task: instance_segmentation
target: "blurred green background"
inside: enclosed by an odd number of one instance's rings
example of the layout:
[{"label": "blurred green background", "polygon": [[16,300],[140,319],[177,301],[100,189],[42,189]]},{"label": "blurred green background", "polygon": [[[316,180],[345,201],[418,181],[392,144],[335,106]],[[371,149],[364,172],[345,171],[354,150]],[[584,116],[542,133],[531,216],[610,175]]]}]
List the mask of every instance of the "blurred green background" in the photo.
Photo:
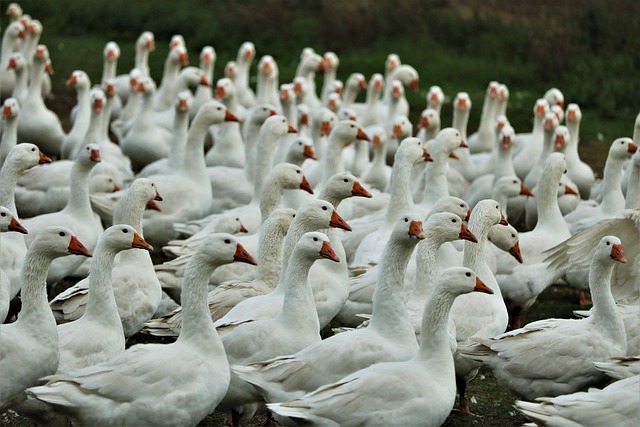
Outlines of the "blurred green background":
[{"label": "blurred green background", "polygon": [[[280,83],[292,81],[301,50],[308,45],[320,53],[331,50],[339,55],[338,78],[344,80],[353,72],[361,72],[368,78],[373,72],[382,72],[386,56],[393,51],[420,73],[420,94],[406,93],[412,108],[411,117],[413,123],[426,104],[425,93],[432,84],[441,86],[448,98],[442,112],[443,127],[451,124],[451,101],[459,91],[469,92],[473,103],[469,125],[469,134],[477,128],[486,85],[493,79],[505,84],[510,88],[508,116],[517,133],[531,130],[533,102],[553,85],[563,91],[566,103],[577,102],[583,111],[581,153],[597,170],[601,169],[610,142],[618,136],[632,136],[635,117],[640,110],[640,79],[636,76],[640,66],[640,2],[627,0],[520,0],[347,0],[179,0],[23,0],[18,2],[27,14],[42,21],[44,29],[40,42],[48,45],[56,73],[53,77],[54,90],[60,102],[74,103],[73,92],[63,84],[74,69],[86,70],[94,82],[100,78],[102,67],[102,49],[107,41],[117,41],[122,51],[117,72],[126,74],[133,66],[135,40],[142,31],[151,30],[156,36],[156,50],[149,56],[152,75],[159,82],[171,35],[182,34],[189,50],[191,65],[197,65],[199,50],[206,45],[214,46],[218,54],[214,79],[220,78],[227,60],[235,59],[240,44],[247,39],[255,43],[258,57],[270,53],[279,64]],[[2,15],[3,29],[8,18]],[[3,0],[3,12],[9,2]],[[251,70],[255,75],[256,59]]]}]

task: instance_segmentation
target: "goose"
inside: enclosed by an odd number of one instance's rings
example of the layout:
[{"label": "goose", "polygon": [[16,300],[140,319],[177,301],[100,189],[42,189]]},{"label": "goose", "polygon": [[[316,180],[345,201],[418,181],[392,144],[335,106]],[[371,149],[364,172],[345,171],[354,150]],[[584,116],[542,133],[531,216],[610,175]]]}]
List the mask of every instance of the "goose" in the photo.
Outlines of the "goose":
[{"label": "goose", "polygon": [[[149,31],[143,31],[137,39],[135,45],[135,49],[134,68],[137,69],[140,74],[140,78],[146,78],[150,76],[148,61],[149,54],[155,49],[155,38],[153,33]],[[128,75],[118,75],[116,78],[116,91],[118,96],[121,100],[123,105],[126,105],[130,95],[129,88],[130,83]]]},{"label": "goose", "polygon": [[238,51],[236,62],[235,61],[237,67],[235,75],[235,82],[239,101],[245,108],[249,108],[256,104],[255,95],[249,84],[249,73],[252,62],[256,54],[254,43],[248,42],[243,42]]},{"label": "goose", "polygon": [[11,96],[17,100],[19,104],[23,104],[26,98],[28,91],[28,78],[29,80],[26,58],[19,52],[15,52],[10,56],[7,68],[9,70],[13,70],[15,77],[15,82]]},{"label": "goose", "polygon": [[611,423],[618,425],[633,425],[640,422],[640,417],[637,410],[640,402],[636,392],[640,384],[640,374],[612,383],[602,389],[591,388],[587,391],[576,392],[551,398],[547,397],[536,398],[536,402],[516,401],[515,408],[521,412],[537,425],[565,425],[598,426]]},{"label": "goose", "polygon": [[156,125],[154,121],[153,101],[153,97],[156,90],[155,84],[150,78],[142,78],[138,84],[137,91],[142,94],[143,98],[141,107],[131,126],[130,130],[126,134],[120,141],[123,153],[130,158],[134,171],[140,170],[146,165],[154,161],[168,156],[171,139],[171,132],[164,127]]},{"label": "goose", "polygon": [[296,421],[306,420],[318,424],[345,425],[376,425],[382,423],[388,425],[441,425],[450,413],[455,401],[455,386],[454,365],[446,333],[448,315],[451,305],[457,296],[473,291],[492,292],[470,269],[459,267],[445,270],[439,275],[433,295],[424,311],[423,326],[424,333],[417,353],[407,361],[378,363],[347,376],[338,381],[322,387],[298,399],[286,402],[267,404],[268,408],[280,416]]},{"label": "goose", "polygon": [[[290,256],[295,244],[304,233],[333,227],[351,231],[351,227],[340,217],[330,202],[318,199],[313,199],[306,202],[296,210],[296,216],[292,222],[283,243],[283,265],[282,270],[286,271]],[[217,328],[224,328],[226,332],[232,330],[234,325],[249,319],[271,318],[277,315],[281,310],[283,297],[286,286],[282,279],[271,293],[254,297],[243,301],[230,310],[227,314],[213,324]]]},{"label": "goose", "polygon": [[15,98],[11,97],[4,100],[3,106],[2,121],[3,119],[2,136],[0,142],[0,168],[1,168],[12,148],[16,146],[17,142],[17,117],[20,112],[20,107],[18,102]]},{"label": "goose", "polygon": [[[269,114],[260,127],[259,134],[256,142],[251,144],[252,154],[246,152],[247,156],[245,162],[247,166],[243,169],[234,167],[218,166],[207,168],[208,175],[212,190],[215,195],[210,211],[215,213],[258,199],[263,186],[263,181],[273,164],[274,156],[279,138],[289,133],[296,134],[296,129],[288,123],[285,117],[281,115],[271,115],[271,108],[266,111],[257,115]],[[232,179],[239,184],[232,189],[227,185]],[[255,230],[255,226],[246,224],[251,232]],[[251,193],[247,192],[251,188]]]},{"label": "goose", "polygon": [[66,83],[75,88],[77,95],[77,103],[74,107],[73,124],[71,130],[66,134],[62,144],[60,153],[62,158],[68,159],[73,158],[82,144],[85,136],[89,128],[89,123],[91,115],[91,102],[90,93],[91,83],[88,74],[81,70],[75,70],[71,75]]},{"label": "goose", "polygon": [[565,152],[567,160],[567,173],[569,177],[578,187],[581,198],[588,200],[590,195],[590,190],[595,181],[594,173],[591,167],[586,163],[580,159],[578,151],[580,123],[582,118],[582,113],[577,103],[571,103],[567,106],[566,113],[566,124],[569,130],[571,137],[566,145]]},{"label": "goose", "polygon": [[[11,149],[0,171],[0,205],[10,210],[13,216],[17,216],[15,200],[15,187],[20,176],[26,171],[40,164],[51,163],[51,159],[43,154],[36,145],[28,143],[20,143]],[[23,236],[15,233],[11,233],[2,237],[2,244],[0,248],[1,257],[0,268],[6,274],[10,284],[9,298],[13,299],[20,290],[20,274],[27,249]]]},{"label": "goose", "polygon": [[208,178],[204,157],[204,138],[209,126],[227,121],[238,121],[224,106],[216,101],[211,101],[201,107],[189,130],[182,165],[171,175],[154,175],[150,176],[162,193],[166,205],[162,212],[152,211],[146,211],[143,221],[143,227],[146,232],[145,238],[153,245],[161,247],[170,240],[176,238],[177,234],[172,227],[173,222],[184,221],[205,216],[209,211],[212,199],[212,192],[211,187],[201,184],[207,182]]},{"label": "goose", "polygon": [[0,326],[3,344],[0,353],[0,371],[4,380],[0,386],[0,410],[4,412],[20,403],[26,399],[25,388],[36,385],[41,377],[55,373],[59,362],[58,341],[55,320],[47,305],[46,279],[48,267],[54,259],[71,254],[91,256],[89,251],[68,228],[60,226],[50,226],[39,232],[26,254],[21,274],[22,306],[17,320],[13,323]]},{"label": "goose", "polygon": [[491,81],[486,90],[479,126],[476,132],[470,135],[467,142],[471,154],[483,152],[491,152],[493,145],[496,138],[494,124],[496,116],[498,91],[499,83],[495,81]]},{"label": "goose", "polygon": [[[7,232],[12,231],[24,234],[29,233],[19,222],[9,209],[3,206],[0,206],[0,232],[4,233]],[[0,324],[4,323],[8,313],[10,300],[9,297],[11,286],[8,277],[1,268],[0,271]]]},{"label": "goose", "polygon": [[[359,266],[352,264],[349,268],[349,297],[338,314],[337,318],[344,326],[354,327],[359,325],[363,322],[362,314],[366,315],[372,313],[372,301],[376,283],[380,274],[380,264],[372,264]],[[448,212],[456,214],[461,219],[467,220],[470,211],[468,206],[463,200],[453,197],[444,197],[439,200],[426,217],[425,221],[429,221],[429,216],[437,213]],[[404,279],[405,283],[405,289],[410,292],[414,283],[416,265],[413,258],[409,263]],[[457,253],[455,248],[450,248]]]},{"label": "goose", "polygon": [[634,144],[632,139],[627,137],[622,137],[614,140],[610,147],[603,174],[603,197],[601,202],[596,206],[584,203],[578,206],[576,210],[566,215],[565,219],[569,223],[572,235],[604,219],[613,217],[622,211],[625,206],[625,199],[621,189],[622,175],[622,165],[628,159],[638,150],[638,146]]},{"label": "goose", "polygon": [[[498,381],[528,400],[544,396],[553,397],[582,390],[586,387],[604,382],[605,375],[593,367],[593,362],[625,353],[626,347],[626,336],[623,323],[610,291],[610,279],[615,264],[626,262],[620,240],[614,236],[605,236],[599,242],[591,262],[589,280],[594,306],[593,316],[582,319],[548,319],[530,323],[523,328],[490,338],[472,337],[473,344],[461,352],[467,356],[481,361],[492,369]],[[551,357],[556,363],[548,363]]]},{"label": "goose", "polygon": [[523,265],[518,265],[509,257],[511,263],[502,263],[502,267],[496,277],[508,306],[510,314],[510,325],[515,329],[520,328],[520,312],[529,308],[536,300],[538,295],[547,287],[556,281],[559,276],[558,270],[549,267],[549,263],[545,262],[543,252],[570,237],[569,229],[561,214],[557,201],[557,186],[566,167],[566,162],[562,153],[552,153],[548,157],[539,183],[537,187],[535,199],[537,203],[538,221],[533,230],[519,234],[520,245],[524,261]]},{"label": "goose", "polygon": [[[401,214],[412,210],[414,206],[410,191],[411,170],[414,164],[431,160],[429,153],[425,150],[421,141],[414,137],[407,137],[401,142],[395,155],[389,186],[390,198],[385,210],[357,218],[353,224],[358,224],[354,237],[343,236],[342,240],[350,265],[367,264],[369,259],[374,261],[379,258],[380,254],[378,250],[384,243],[389,231],[389,224],[393,224]],[[366,240],[379,242],[375,245],[362,244]],[[359,249],[361,253],[356,259],[356,253]],[[388,227],[380,227],[385,223]]]},{"label": "goose", "polygon": [[113,85],[113,107],[111,113],[108,117],[111,120],[119,117],[123,107],[122,102],[119,96],[115,96],[116,94],[115,80],[116,78],[117,62],[120,56],[120,47],[115,41],[110,41],[105,44],[103,51],[103,70],[101,78],[101,84],[106,85],[110,80]]},{"label": "goose", "polygon": [[534,118],[532,133],[521,133],[517,134],[514,140],[514,150],[513,161],[514,167],[519,178],[524,179],[532,167],[532,159],[538,159],[543,150],[544,142],[544,129],[546,114],[551,110],[548,103],[545,99],[541,98],[536,101],[533,108]]},{"label": "goose", "polygon": [[451,309],[451,316],[455,324],[458,349],[454,354],[456,383],[459,396],[459,411],[464,414],[471,414],[466,394],[466,388],[467,382],[474,378],[480,367],[480,363],[465,358],[460,353],[460,344],[472,337],[492,337],[505,331],[508,323],[508,314],[498,283],[485,260],[484,251],[484,245],[490,228],[499,223],[503,225],[507,224],[497,202],[491,199],[486,199],[477,203],[470,216],[468,227],[478,240],[477,244],[469,241],[465,243],[463,265],[475,271],[483,282],[495,292],[491,296],[472,295],[462,296],[455,301]]},{"label": "goose", "polygon": [[170,174],[175,172],[181,165],[184,157],[185,146],[187,141],[190,113],[194,106],[194,100],[190,91],[186,90],[179,93],[174,102],[174,107],[176,110],[174,117],[171,145],[167,158],[159,159],[145,166],[142,170],[137,173],[136,177],[146,177],[161,174]]},{"label": "goose", "polygon": [[[251,280],[231,280],[220,284],[208,294],[207,300],[212,321],[216,321],[227,313],[232,308],[240,302],[254,296],[267,294],[275,288],[280,278],[282,262],[282,242],[291,222],[295,215],[295,210],[288,208],[280,208],[272,211],[266,219],[261,227],[258,244],[258,259],[255,277]],[[159,318],[153,319],[145,324],[144,330],[152,335],[161,336],[178,336],[182,323],[182,308],[179,307],[172,312]]]},{"label": "goose", "polygon": [[445,96],[443,91],[441,87],[437,85],[432,85],[427,92],[426,97],[427,108],[433,109],[439,114],[440,114],[442,106],[445,100]]},{"label": "goose", "polygon": [[[260,319],[248,319],[234,326],[232,330],[221,334],[229,365],[241,365],[282,355],[296,352],[321,341],[318,319],[315,313],[315,305],[308,279],[310,269],[314,262],[323,259],[338,262],[339,258],[334,251],[327,236],[319,232],[309,232],[302,235],[291,253],[290,261],[284,272],[282,281],[284,294],[281,308],[275,317]],[[229,388],[218,409],[240,414],[243,418],[248,416],[256,402],[261,398],[252,385],[243,380],[232,370]]]},{"label": "goose", "polygon": [[40,147],[44,152],[49,153],[53,156],[58,156],[64,139],[65,133],[62,127],[60,120],[57,115],[46,107],[41,95],[41,84],[46,62],[49,58],[49,53],[47,47],[43,45],[38,45],[34,58],[32,77],[27,96],[21,110],[21,114],[18,117],[18,139],[34,143]]},{"label": "goose", "polygon": [[385,247],[381,270],[374,297],[374,306],[371,321],[368,327],[332,336],[309,346],[293,354],[248,364],[244,366],[232,366],[232,370],[243,380],[253,384],[266,402],[277,402],[295,399],[324,385],[339,380],[343,377],[373,364],[382,362],[407,360],[416,353],[418,346],[406,312],[404,308],[403,273],[417,243],[424,239],[422,223],[415,214],[406,214],[399,219]]},{"label": "goose", "polygon": [[[176,425],[194,425],[215,409],[225,394],[229,384],[230,373],[223,345],[206,312],[206,279],[217,266],[235,261],[256,263],[232,235],[221,233],[212,234],[200,247],[188,266],[182,300],[186,315],[182,331],[177,341],[168,345],[154,344],[138,344],[114,355],[100,364],[70,371],[66,374],[47,377],[49,381],[46,385],[28,388],[27,392],[30,397],[47,403],[71,418],[74,423],[82,425],[115,423],[145,425],[171,424]],[[154,384],[151,388],[139,387],[134,390],[124,384]],[[172,369],[165,369],[169,362]]]},{"label": "goose", "polygon": [[[124,331],[124,337],[130,337],[139,331],[143,323],[150,319],[157,308],[161,297],[161,286],[155,274],[151,258],[146,250],[130,250],[119,254],[115,258],[113,270],[110,277],[121,324]],[[143,237],[141,222],[143,211],[150,201],[162,201],[161,197],[154,182],[146,178],[138,178],[129,187],[117,203],[113,216],[113,224],[130,225],[139,235]],[[58,324],[76,320],[84,313],[88,303],[90,284],[90,278],[81,280],[52,299],[50,305]]]},{"label": "goose", "polygon": [[[25,219],[23,224],[33,232],[24,239],[28,248],[36,235],[46,227],[52,225],[63,225],[74,231],[90,249],[95,248],[96,243],[103,230],[102,224],[91,208],[88,185],[89,175],[94,166],[101,161],[100,150],[96,144],[88,144],[79,153],[71,169],[70,178],[71,188],[68,202],[63,210]],[[48,270],[47,283],[52,285],[75,271],[84,262],[82,258],[71,257],[53,261]]]},{"label": "goose", "polygon": [[226,122],[210,129],[211,134],[214,142],[213,146],[206,154],[205,159],[207,166],[225,166],[233,168],[245,168],[245,151],[244,144],[241,133],[241,122],[244,120],[245,114],[244,108],[236,100],[235,90],[232,80],[227,78],[221,78],[217,83],[215,97],[226,106],[229,111],[237,117],[240,122]]},{"label": "goose", "polygon": [[88,301],[83,315],[76,320],[57,326],[59,340],[58,344],[60,355],[57,373],[66,373],[74,369],[80,368],[97,364],[117,353],[124,350],[125,341],[120,318],[111,286],[111,271],[117,254],[121,251],[133,248],[148,250],[152,249],[136,231],[133,227],[123,224],[119,224],[106,229],[99,239],[93,254],[89,279],[89,286]]},{"label": "goose", "polygon": [[[212,46],[204,46],[200,53],[200,62],[199,67],[204,73],[204,75],[209,82],[213,82],[213,77],[214,69],[217,58],[217,54],[215,50]],[[193,101],[192,110],[190,110],[190,119],[192,121],[201,105],[213,99],[213,94],[211,86],[203,85],[198,85],[193,96]]]},{"label": "goose", "polygon": [[640,257],[640,246],[637,237],[640,226],[640,208],[624,210],[615,217],[603,220],[579,232],[548,250],[545,254],[551,268],[559,268],[562,272],[582,269],[589,267],[589,260],[593,255],[595,248],[594,242],[609,234],[619,236],[625,249],[627,256],[632,262],[619,265],[614,271],[611,281],[611,289],[617,303],[624,304],[638,305],[640,298],[640,273],[637,268]]},{"label": "goose", "polygon": [[2,39],[2,53],[0,59],[0,88],[1,86],[0,96],[3,100],[13,95],[12,94],[15,83],[15,74],[7,69],[9,63],[9,59],[14,50],[13,49],[14,44],[19,40],[24,40],[26,36],[25,28],[19,20],[11,22],[4,31]]},{"label": "goose", "polygon": [[188,54],[184,45],[178,44],[170,49],[165,60],[162,78],[158,87],[157,91],[154,96],[153,107],[155,111],[163,111],[171,108],[175,93],[178,76],[181,66],[188,66]]}]

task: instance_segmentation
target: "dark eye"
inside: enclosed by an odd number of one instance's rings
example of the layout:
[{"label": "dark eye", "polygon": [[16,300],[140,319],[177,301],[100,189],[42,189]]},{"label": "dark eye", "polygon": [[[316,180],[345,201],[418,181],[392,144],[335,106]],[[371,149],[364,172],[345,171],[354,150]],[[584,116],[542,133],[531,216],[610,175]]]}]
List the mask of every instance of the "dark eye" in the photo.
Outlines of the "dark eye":
[{"label": "dark eye", "polygon": [[325,211],[328,209],[325,205],[324,207],[323,205],[322,210],[326,210]]},{"label": "dark eye", "polygon": [[123,233],[128,233],[128,229],[123,229],[123,231],[122,229]]},{"label": "dark eye", "polygon": [[226,244],[230,244],[231,242],[231,240],[229,239],[225,239],[224,242]]},{"label": "dark eye", "polygon": [[67,234],[66,233],[61,231],[59,234],[59,235],[63,237]]},{"label": "dark eye", "polygon": [[468,277],[471,277],[471,273],[469,272],[468,272],[464,274]]}]

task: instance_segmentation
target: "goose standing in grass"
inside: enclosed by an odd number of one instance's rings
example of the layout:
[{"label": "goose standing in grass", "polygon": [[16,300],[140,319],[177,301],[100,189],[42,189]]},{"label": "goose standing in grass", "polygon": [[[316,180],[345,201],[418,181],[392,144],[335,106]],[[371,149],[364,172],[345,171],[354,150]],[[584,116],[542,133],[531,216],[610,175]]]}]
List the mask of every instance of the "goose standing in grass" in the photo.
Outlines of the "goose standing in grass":
[{"label": "goose standing in grass", "polygon": [[531,323],[522,328],[491,338],[472,337],[472,345],[459,350],[466,356],[481,361],[492,369],[499,382],[529,400],[544,396],[553,397],[582,390],[589,386],[597,385],[606,381],[605,375],[593,366],[593,362],[626,353],[626,336],[623,321],[616,307],[610,288],[611,276],[616,263],[627,263],[620,240],[614,236],[605,236],[599,241],[591,262],[589,280],[594,305],[592,316],[582,319],[546,319]]},{"label": "goose standing in grass", "polygon": [[19,404],[26,399],[25,389],[37,384],[41,377],[55,373],[59,362],[58,339],[55,320],[48,307],[46,282],[47,270],[54,259],[71,254],[92,256],[88,250],[67,227],[52,226],[44,229],[38,234],[27,252],[21,275],[21,288],[22,306],[17,320],[13,323],[0,326],[0,335],[2,339],[0,350],[0,370],[3,380],[0,386],[0,411],[4,411]]},{"label": "goose standing in grass", "polygon": [[[4,271],[0,268],[0,324],[2,324],[6,319],[9,308],[10,298],[9,298],[11,287],[8,277]],[[10,210],[3,206],[0,206],[0,232],[4,233],[11,231],[27,234],[28,232],[12,214]]]},{"label": "goose standing in grass", "polygon": [[195,425],[214,410],[225,394],[229,384],[230,372],[223,345],[211,322],[206,305],[207,278],[217,266],[235,261],[255,263],[253,259],[230,234],[217,233],[210,236],[198,249],[187,270],[182,299],[185,315],[182,331],[177,341],[171,344],[139,344],[115,355],[100,364],[45,378],[50,381],[45,385],[26,390],[30,397],[48,403],[80,425],[128,424],[133,425]]},{"label": "goose standing in grass", "polygon": [[326,425],[386,425],[403,426],[414,425],[437,426],[444,422],[455,404],[455,376],[454,364],[448,340],[447,321],[450,308],[456,297],[474,291],[489,293],[493,292],[475,274],[470,268],[456,267],[444,271],[437,277],[437,284],[424,311],[422,330],[424,331],[417,354],[408,361],[378,363],[349,375],[338,381],[322,387],[296,400],[268,405],[271,411],[284,418],[283,422],[309,422]]}]

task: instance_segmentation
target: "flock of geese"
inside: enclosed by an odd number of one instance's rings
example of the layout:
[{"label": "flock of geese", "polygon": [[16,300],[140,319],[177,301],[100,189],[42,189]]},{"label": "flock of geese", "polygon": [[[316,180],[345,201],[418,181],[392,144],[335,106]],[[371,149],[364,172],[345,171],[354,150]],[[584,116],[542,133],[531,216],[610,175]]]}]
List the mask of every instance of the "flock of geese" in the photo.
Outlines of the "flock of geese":
[{"label": "flock of geese", "polygon": [[[174,35],[159,84],[150,77],[148,59],[156,44],[152,32],[144,31],[135,43],[135,69],[118,76],[119,45],[105,44],[103,73],[97,82],[78,69],[66,81],[78,93],[68,133],[44,101],[51,91],[49,51],[40,41],[42,25],[13,2],[6,11],[11,20],[3,32],[0,77],[3,108],[0,150],[0,265],[0,413],[12,410],[43,425],[195,425],[214,410],[223,411],[229,425],[240,425],[265,411],[271,424],[440,426],[452,412],[458,394],[460,413],[472,415],[465,389],[483,364],[492,369],[499,383],[521,397],[514,406],[538,425],[640,425],[640,114],[630,137],[612,140],[601,180],[579,156],[581,109],[554,87],[534,103],[532,131],[516,132],[507,119],[509,90],[503,83],[489,82],[476,133],[466,134],[471,101],[464,91],[454,95],[452,127],[441,124],[440,111],[448,99],[437,85],[429,88],[419,123],[411,123],[405,89],[419,91],[417,70],[390,53],[382,73],[337,80],[338,55],[303,49],[293,82],[279,83],[278,64],[269,54],[258,59],[255,91],[249,84],[256,47],[245,41],[218,81],[213,80],[217,52],[209,45],[201,50],[198,67],[190,66],[184,37]],[[575,313],[579,318],[526,321],[527,310],[549,285],[569,284],[592,309]],[[126,345],[128,339],[140,333],[164,337],[167,343]]]}]

